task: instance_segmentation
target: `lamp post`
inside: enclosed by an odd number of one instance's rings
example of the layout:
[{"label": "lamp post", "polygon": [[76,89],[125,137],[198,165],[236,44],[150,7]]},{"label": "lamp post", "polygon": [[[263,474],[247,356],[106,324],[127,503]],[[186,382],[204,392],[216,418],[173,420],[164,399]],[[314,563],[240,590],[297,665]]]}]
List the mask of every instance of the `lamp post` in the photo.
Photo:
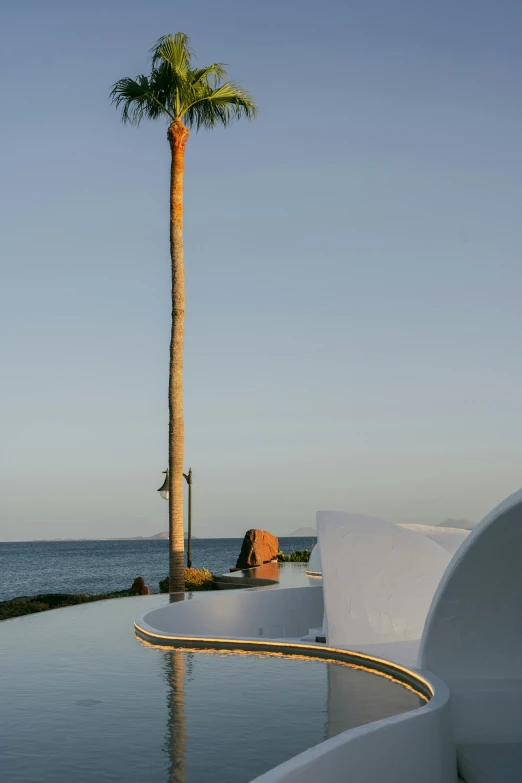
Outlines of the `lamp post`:
[{"label": "lamp post", "polygon": [[[192,568],[192,544],[191,540],[192,532],[192,469],[190,468],[187,474],[183,473],[183,476],[186,480],[188,484],[188,530],[187,553],[187,567]],[[163,499],[168,500],[169,498],[169,472],[168,469],[162,472],[166,474],[165,481],[158,490],[158,491]]]},{"label": "lamp post", "polygon": [[190,467],[188,473],[183,475],[187,482],[188,486],[188,530],[187,553],[187,567],[192,568],[192,540],[191,542],[192,534],[192,470]]}]

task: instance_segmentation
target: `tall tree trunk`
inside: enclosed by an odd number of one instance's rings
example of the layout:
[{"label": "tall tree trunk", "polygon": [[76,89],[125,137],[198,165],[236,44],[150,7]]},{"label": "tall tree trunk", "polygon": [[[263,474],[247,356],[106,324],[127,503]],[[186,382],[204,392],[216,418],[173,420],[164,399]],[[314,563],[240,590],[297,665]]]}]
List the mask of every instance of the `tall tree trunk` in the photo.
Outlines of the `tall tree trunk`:
[{"label": "tall tree trunk", "polygon": [[180,120],[174,120],[168,130],[168,138],[171,150],[170,213],[170,239],[172,282],[172,320],[170,350],[169,389],[169,573],[170,593],[184,591],[184,538],[183,515],[183,472],[184,448],[183,391],[183,350],[185,303],[183,231],[183,197],[184,153],[189,131]]}]

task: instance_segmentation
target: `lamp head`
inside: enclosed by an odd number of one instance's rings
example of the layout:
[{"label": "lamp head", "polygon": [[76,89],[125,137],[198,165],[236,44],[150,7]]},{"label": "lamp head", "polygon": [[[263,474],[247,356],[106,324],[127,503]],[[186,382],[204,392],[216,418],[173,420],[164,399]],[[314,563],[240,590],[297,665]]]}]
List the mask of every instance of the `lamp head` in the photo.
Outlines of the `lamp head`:
[{"label": "lamp head", "polygon": [[165,480],[160,488],[157,490],[160,494],[163,499],[168,500],[169,498],[169,473],[168,469],[162,472],[166,474]]}]

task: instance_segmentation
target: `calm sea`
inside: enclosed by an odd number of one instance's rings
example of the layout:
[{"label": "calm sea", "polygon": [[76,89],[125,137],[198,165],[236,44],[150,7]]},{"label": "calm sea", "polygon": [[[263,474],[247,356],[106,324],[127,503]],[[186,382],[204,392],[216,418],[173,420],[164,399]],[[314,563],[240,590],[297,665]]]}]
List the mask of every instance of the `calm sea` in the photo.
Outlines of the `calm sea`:
[{"label": "calm sea", "polygon": [[[152,592],[159,592],[159,580],[168,574],[168,540],[151,540],[129,541],[112,541],[0,542],[0,600],[43,593],[100,593],[128,589],[137,576],[142,576]],[[206,567],[215,574],[225,573],[235,564],[241,547],[242,538],[221,538],[217,539],[197,539],[192,542],[192,565],[198,568]],[[280,549],[287,554],[296,549],[311,548],[312,538],[279,538]]]}]

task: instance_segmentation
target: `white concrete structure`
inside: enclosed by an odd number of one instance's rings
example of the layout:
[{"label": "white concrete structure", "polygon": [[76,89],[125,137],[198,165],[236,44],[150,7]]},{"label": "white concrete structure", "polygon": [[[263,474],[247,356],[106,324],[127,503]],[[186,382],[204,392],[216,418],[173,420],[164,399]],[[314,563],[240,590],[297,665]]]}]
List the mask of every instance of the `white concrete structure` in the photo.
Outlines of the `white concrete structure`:
[{"label": "white concrete structure", "polygon": [[[373,646],[401,642],[420,641],[425,621],[433,596],[450,559],[450,554],[430,539],[380,519],[358,516],[332,510],[317,513],[318,538],[324,565],[323,576],[324,605],[327,629],[327,642],[330,646],[362,651],[382,656],[382,650]],[[416,655],[414,660],[400,661],[411,664],[416,662]]]},{"label": "white concrete structure", "polygon": [[136,622],[140,628],[152,637],[158,633],[174,641],[191,638],[194,642],[210,638],[231,640],[238,639],[258,642],[264,639],[280,639],[298,642],[301,636],[307,635],[311,626],[321,626],[323,614],[322,586],[312,587],[300,587],[278,590],[249,588],[244,590],[222,591],[207,593],[194,593],[191,600],[168,605],[146,613]]},{"label": "white concrete structure", "polygon": [[[522,774],[522,490],[496,507],[462,542],[455,538],[441,539],[440,528],[428,534],[379,520],[358,517],[340,512],[318,513],[319,557],[322,562],[323,586],[301,588],[240,590],[194,598],[149,612],[135,622],[137,633],[152,642],[255,648],[256,646],[294,652],[299,648],[322,657],[352,650],[370,667],[391,666],[397,677],[420,677],[433,694],[427,704],[417,710],[353,729],[325,741],[258,778],[256,783],[347,783],[457,783],[457,766],[465,783],[520,783]],[[324,610],[327,620],[325,630],[327,646],[314,643],[310,630],[319,628]]]},{"label": "white concrete structure", "polygon": [[421,643],[419,666],[441,676],[451,689],[452,710],[461,769],[467,781],[522,781],[522,491],[518,491],[500,504],[477,526],[453,559],[438,588],[429,613]]},{"label": "white concrete structure", "polygon": [[[442,547],[452,555],[454,554],[471,531],[458,528],[451,528],[447,527],[400,523],[399,527],[429,538]],[[307,571],[307,573],[315,575],[321,574],[322,570],[320,545],[319,540],[312,551]],[[380,521],[386,524],[385,520],[377,520],[377,518],[343,512],[348,519],[355,522],[364,522],[366,519],[373,522]]]},{"label": "white concrete structure", "polygon": [[320,575],[322,571],[321,555],[319,543],[317,542],[311,551],[310,558],[306,572],[307,574],[314,575]]}]

